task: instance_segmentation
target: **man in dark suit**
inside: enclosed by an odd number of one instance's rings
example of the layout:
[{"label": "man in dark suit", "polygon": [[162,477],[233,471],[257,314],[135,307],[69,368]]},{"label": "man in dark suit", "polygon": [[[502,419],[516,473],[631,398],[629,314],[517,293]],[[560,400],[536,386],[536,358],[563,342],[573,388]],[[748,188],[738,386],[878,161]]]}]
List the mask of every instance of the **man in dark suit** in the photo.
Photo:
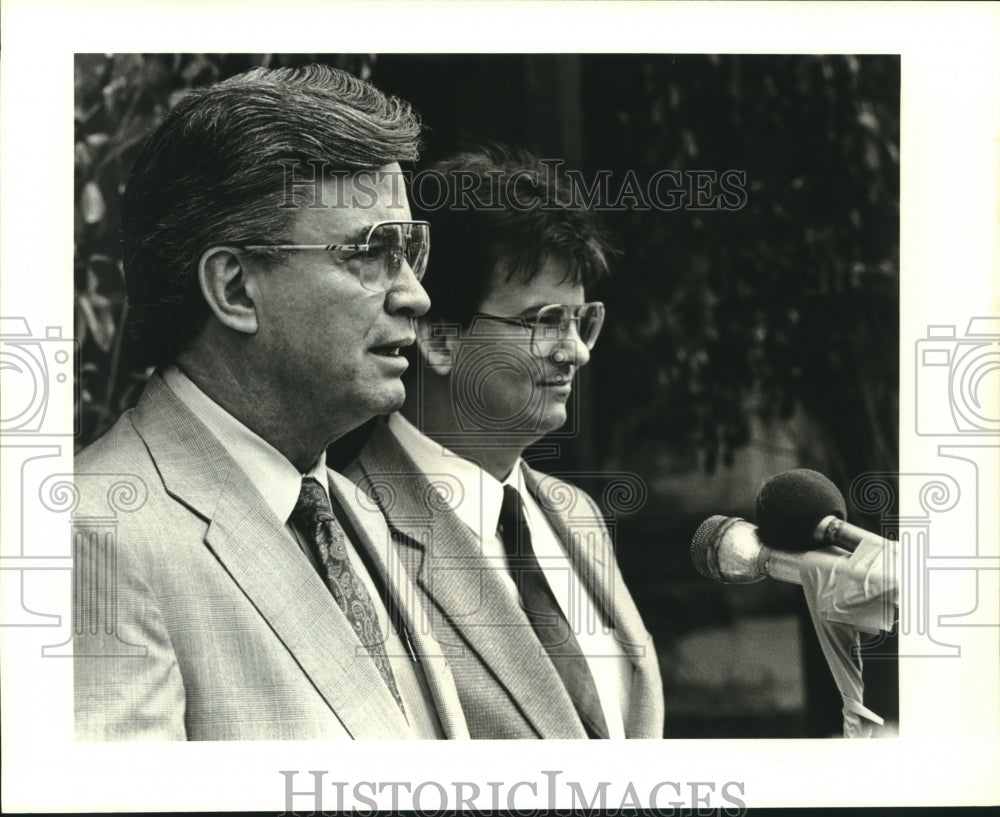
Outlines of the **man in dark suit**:
[{"label": "man in dark suit", "polygon": [[532,469],[521,456],[529,445],[566,423],[574,375],[586,364],[603,322],[603,304],[586,302],[585,289],[606,271],[605,245],[589,211],[570,201],[564,182],[531,155],[493,147],[465,153],[431,167],[425,177],[439,180],[444,206],[427,213],[436,234],[431,310],[418,322],[418,360],[407,382],[407,399],[401,412],[379,421],[357,459],[344,471],[386,516],[400,558],[417,585],[435,638],[448,652],[472,738],[578,738],[663,737],[663,696],[655,649],[618,571],[607,530],[596,504],[580,489]]},{"label": "man in dark suit", "polygon": [[96,518],[108,497],[101,480],[128,486],[135,507],[121,516],[113,539],[82,527],[75,538],[75,708],[78,739],[270,739],[467,737],[456,689],[441,652],[418,624],[424,616],[398,578],[402,575],[381,516],[358,506],[352,484],[325,466],[325,446],[368,419],[398,408],[403,400],[401,348],[413,342],[412,320],[429,307],[421,283],[430,240],[427,224],[412,221],[397,162],[415,158],[420,126],[408,106],[343,72],[320,65],[297,69],[257,69],[188,94],[147,139],[133,167],[123,201],[124,259],[131,316],[156,369],[133,411],[76,458],[80,518]]}]

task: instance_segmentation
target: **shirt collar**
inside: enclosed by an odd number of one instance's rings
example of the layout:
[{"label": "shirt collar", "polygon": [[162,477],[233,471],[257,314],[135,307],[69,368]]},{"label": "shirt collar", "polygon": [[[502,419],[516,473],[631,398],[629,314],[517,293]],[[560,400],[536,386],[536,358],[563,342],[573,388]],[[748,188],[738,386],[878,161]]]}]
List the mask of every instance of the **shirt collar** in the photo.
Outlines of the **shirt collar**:
[{"label": "shirt collar", "polygon": [[466,490],[461,494],[451,493],[447,498],[450,508],[463,523],[480,536],[495,533],[503,499],[503,486],[509,484],[522,492],[522,459],[518,459],[507,478],[502,482],[497,480],[476,463],[453,452],[425,435],[397,411],[389,417],[387,426],[424,474],[446,473],[457,478]]},{"label": "shirt collar", "polygon": [[296,505],[304,477],[313,476],[327,494],[328,490],[325,463],[325,452],[321,453],[315,464],[307,473],[303,474],[280,452],[215,402],[175,365],[168,365],[162,373],[163,380],[179,399],[189,408],[217,439],[279,519],[285,524]]}]

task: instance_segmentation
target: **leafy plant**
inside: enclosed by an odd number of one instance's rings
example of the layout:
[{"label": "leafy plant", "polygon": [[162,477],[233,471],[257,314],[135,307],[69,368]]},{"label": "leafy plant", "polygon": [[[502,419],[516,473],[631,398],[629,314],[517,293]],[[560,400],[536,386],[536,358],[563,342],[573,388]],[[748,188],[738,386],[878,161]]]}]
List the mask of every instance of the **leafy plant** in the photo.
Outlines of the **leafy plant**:
[{"label": "leafy plant", "polygon": [[754,420],[795,433],[798,460],[829,472],[842,485],[865,470],[897,469],[899,285],[899,59],[885,56],[713,56],[644,57],[638,67],[626,57],[599,57],[590,63],[585,98],[600,107],[602,126],[587,134],[589,157],[620,157],[615,176],[631,170],[642,180],[665,168],[691,173],[732,169],[745,174],[745,203],[735,209],[683,207],[669,212],[634,210],[606,214],[626,247],[618,273],[629,285],[606,287],[615,363],[599,370],[601,417],[610,418],[603,457],[635,466],[671,457],[680,471],[698,465],[711,471],[749,443]]}]

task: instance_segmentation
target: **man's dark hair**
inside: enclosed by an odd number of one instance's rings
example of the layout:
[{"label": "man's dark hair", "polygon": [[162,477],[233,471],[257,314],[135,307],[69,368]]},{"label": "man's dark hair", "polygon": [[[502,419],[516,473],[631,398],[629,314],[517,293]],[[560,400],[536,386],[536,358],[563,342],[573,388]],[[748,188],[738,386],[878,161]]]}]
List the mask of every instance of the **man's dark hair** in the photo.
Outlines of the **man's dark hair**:
[{"label": "man's dark hair", "polygon": [[611,252],[594,214],[579,202],[565,176],[557,171],[558,162],[544,162],[525,150],[495,144],[462,151],[421,171],[410,194],[415,216],[431,222],[431,250],[428,271],[423,283],[432,302],[426,321],[467,326],[482,303],[495,273],[503,280],[531,281],[550,257],[565,263],[568,283],[590,285],[608,272],[606,256]]},{"label": "man's dark hair", "polygon": [[[286,167],[293,161],[296,179],[311,178],[320,161],[325,171],[349,173],[417,159],[420,123],[408,104],[343,71],[321,64],[298,68],[256,68],[213,85],[189,92],[145,141],[132,168],[123,199],[124,268],[133,329],[154,365],[170,361],[194,340],[210,313],[200,291],[196,269],[203,252],[214,245],[264,244],[288,241],[285,232],[297,209],[281,208]],[[297,193],[312,202],[313,188]]]}]

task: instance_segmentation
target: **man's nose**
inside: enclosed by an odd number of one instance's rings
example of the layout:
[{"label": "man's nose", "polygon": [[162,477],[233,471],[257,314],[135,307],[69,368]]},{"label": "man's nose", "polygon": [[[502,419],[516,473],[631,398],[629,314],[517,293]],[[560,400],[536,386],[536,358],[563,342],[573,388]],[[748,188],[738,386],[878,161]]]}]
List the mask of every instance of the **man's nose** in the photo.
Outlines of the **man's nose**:
[{"label": "man's nose", "polygon": [[430,306],[430,300],[426,291],[418,280],[409,264],[404,260],[403,266],[386,295],[385,310],[391,314],[404,314],[410,317],[417,317],[426,313]]},{"label": "man's nose", "polygon": [[581,367],[586,366],[590,358],[590,350],[580,337],[576,321],[572,321],[565,337],[560,339],[556,347],[551,354],[552,362],[560,365],[569,363]]}]

